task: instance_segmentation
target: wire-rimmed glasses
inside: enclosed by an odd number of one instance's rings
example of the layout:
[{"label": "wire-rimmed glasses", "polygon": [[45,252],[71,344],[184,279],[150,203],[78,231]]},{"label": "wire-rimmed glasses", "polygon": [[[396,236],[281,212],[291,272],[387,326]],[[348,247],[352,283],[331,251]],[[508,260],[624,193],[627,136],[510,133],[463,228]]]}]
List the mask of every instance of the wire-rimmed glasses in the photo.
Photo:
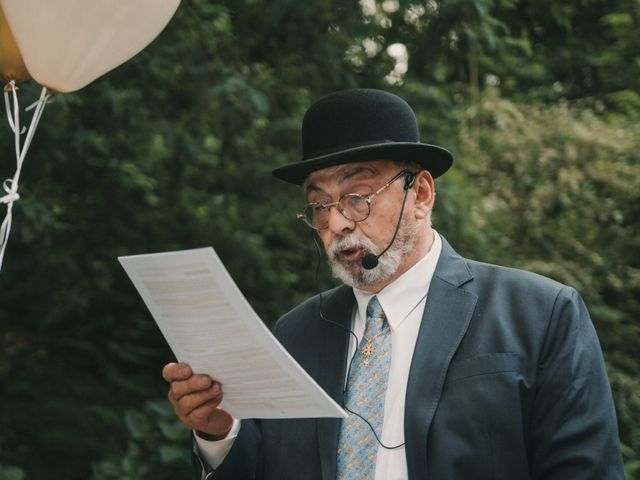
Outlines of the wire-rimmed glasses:
[{"label": "wire-rimmed glasses", "polygon": [[323,230],[329,227],[330,209],[336,206],[338,210],[348,221],[359,222],[364,221],[370,214],[371,203],[374,198],[385,190],[398,179],[405,175],[412,173],[406,170],[402,170],[384,185],[374,192],[366,196],[355,193],[348,193],[343,195],[338,201],[326,204],[318,202],[314,202],[307,204],[303,210],[297,214],[297,218],[305,222],[307,225],[316,230]]}]

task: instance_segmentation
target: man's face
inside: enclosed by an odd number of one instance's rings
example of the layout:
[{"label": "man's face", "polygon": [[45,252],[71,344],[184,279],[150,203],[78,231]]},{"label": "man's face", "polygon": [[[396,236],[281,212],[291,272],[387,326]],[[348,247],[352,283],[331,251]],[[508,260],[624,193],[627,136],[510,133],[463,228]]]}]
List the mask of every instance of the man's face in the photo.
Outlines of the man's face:
[{"label": "man's face", "polygon": [[[369,216],[361,222],[355,222],[347,219],[334,207],[330,209],[328,228],[318,231],[318,235],[323,243],[333,274],[345,283],[359,288],[376,290],[376,286],[382,286],[395,275],[407,254],[412,250],[417,230],[419,226],[411,212],[410,202],[408,197],[398,235],[389,250],[380,257],[378,266],[370,270],[365,269],[360,262],[367,253],[380,254],[390,243],[398,221],[404,195],[404,177],[403,175],[372,200]],[[307,201],[325,204],[336,202],[345,194],[356,193],[365,196],[372,194],[403,170],[391,161],[374,161],[332,167],[314,172],[308,178],[306,184]]]}]

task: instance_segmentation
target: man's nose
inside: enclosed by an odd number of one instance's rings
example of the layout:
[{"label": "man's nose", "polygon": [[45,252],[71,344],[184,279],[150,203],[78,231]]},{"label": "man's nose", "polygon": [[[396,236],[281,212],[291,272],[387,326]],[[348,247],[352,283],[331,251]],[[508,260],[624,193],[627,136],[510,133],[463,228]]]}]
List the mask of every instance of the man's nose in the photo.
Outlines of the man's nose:
[{"label": "man's nose", "polygon": [[329,223],[328,227],[334,234],[339,235],[353,231],[355,227],[355,222],[346,218],[339,210],[338,204],[329,210]]}]

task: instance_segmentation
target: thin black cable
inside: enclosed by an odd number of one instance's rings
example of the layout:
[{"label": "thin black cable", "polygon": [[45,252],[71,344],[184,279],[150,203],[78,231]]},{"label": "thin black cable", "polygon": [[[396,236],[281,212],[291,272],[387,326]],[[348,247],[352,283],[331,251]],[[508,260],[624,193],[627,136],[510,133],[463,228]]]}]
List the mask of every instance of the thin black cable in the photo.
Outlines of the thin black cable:
[{"label": "thin black cable", "polygon": [[[394,243],[399,230],[409,190],[412,186],[415,180],[415,175],[411,172],[406,172],[407,176],[405,179],[403,201],[402,203],[398,221],[391,240],[385,249],[377,255],[370,253],[363,257],[362,262],[363,267],[368,270],[375,268],[378,264],[380,257],[389,250]],[[375,260],[375,264],[367,265],[369,258],[367,257],[373,257]]]},{"label": "thin black cable", "polygon": [[[359,340],[356,334],[349,328],[347,328],[337,322],[327,319],[323,312],[323,301],[322,292],[319,287],[319,271],[321,266],[322,256],[322,252],[318,244],[316,235],[314,230],[311,229],[312,239],[317,251],[318,255],[315,272],[315,279],[316,289],[319,293],[319,313],[322,320],[330,324],[337,326],[346,331],[352,336],[356,342],[354,352],[349,362],[346,374],[346,380],[343,387],[341,406],[347,411],[363,420],[370,428],[378,444],[383,448],[388,450],[392,450],[400,448],[404,446],[407,442],[393,446],[385,445],[380,439],[372,424],[363,416],[347,407],[346,402],[346,398],[348,381],[352,365],[359,348]],[[405,198],[406,200],[406,191]]]}]

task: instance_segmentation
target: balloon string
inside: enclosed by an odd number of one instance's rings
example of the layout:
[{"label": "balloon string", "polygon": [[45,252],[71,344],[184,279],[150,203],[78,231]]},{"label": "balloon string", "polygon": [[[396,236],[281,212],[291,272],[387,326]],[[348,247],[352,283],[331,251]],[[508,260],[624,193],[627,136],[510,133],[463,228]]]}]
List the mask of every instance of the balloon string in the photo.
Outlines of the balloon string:
[{"label": "balloon string", "polygon": [[13,80],[5,86],[4,93],[5,109],[9,125],[14,134],[14,139],[16,159],[16,170],[13,177],[3,181],[2,186],[6,194],[0,198],[0,204],[7,204],[7,211],[5,217],[0,227],[0,271],[2,267],[3,259],[11,228],[13,203],[20,198],[18,191],[19,179],[23,163],[46,104],[50,97],[46,87],[42,88],[39,99],[26,110],[35,109],[24,141],[21,146],[20,136],[25,132],[25,128],[20,129],[20,115],[17,88]]}]

